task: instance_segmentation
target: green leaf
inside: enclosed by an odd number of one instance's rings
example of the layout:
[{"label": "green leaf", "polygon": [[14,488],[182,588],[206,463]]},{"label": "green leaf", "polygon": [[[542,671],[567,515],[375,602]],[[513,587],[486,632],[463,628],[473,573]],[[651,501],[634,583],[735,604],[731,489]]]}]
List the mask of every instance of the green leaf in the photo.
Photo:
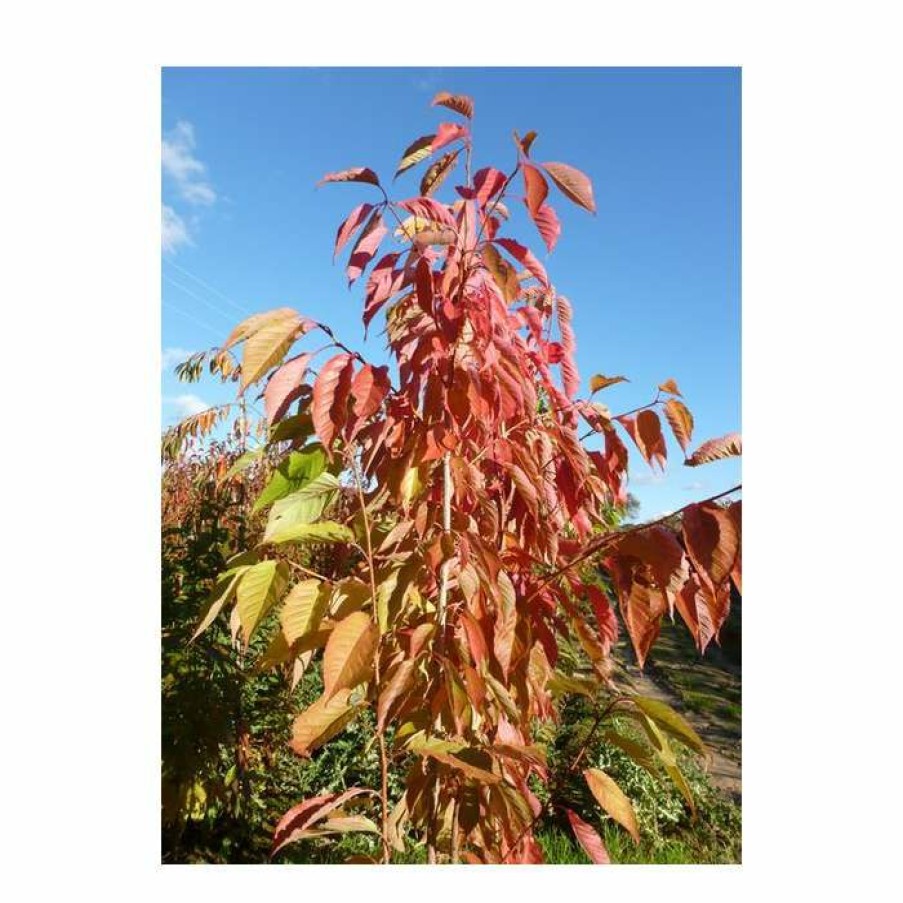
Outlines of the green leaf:
[{"label": "green leaf", "polygon": [[207,608],[205,614],[196,630],[189,641],[192,642],[210,626],[224,606],[235,594],[238,581],[246,567],[241,567],[232,571],[228,571],[219,577],[217,583],[207,601]]},{"label": "green leaf", "polygon": [[284,562],[277,562],[273,560],[267,560],[247,568],[241,575],[237,588],[237,611],[244,635],[246,648],[254,631],[284,591],[288,581],[288,565]]},{"label": "green leaf", "polygon": [[281,462],[264,489],[251,508],[253,514],[266,506],[299,490],[326,471],[328,461],[325,451],[320,444],[316,444],[307,449],[290,453],[288,457]]},{"label": "green leaf", "polygon": [[311,415],[305,412],[283,419],[270,431],[269,438],[270,443],[305,439],[313,434],[314,430]]},{"label": "green leaf", "polygon": [[300,524],[311,524],[319,518],[326,506],[332,499],[339,488],[338,480],[332,474],[323,472],[293,493],[277,501],[272,507],[264,535],[264,542],[285,540],[274,540],[274,536]]},{"label": "green leaf", "polygon": [[686,746],[703,755],[707,756],[707,750],[701,738],[682,716],[664,702],[652,698],[640,696],[633,696],[631,701],[646,715],[662,728]]},{"label": "green leaf", "polygon": [[268,538],[264,542],[276,544],[287,542],[336,542],[351,543],[354,539],[352,531],[347,527],[332,521],[324,521],[312,524],[301,523],[281,529]]},{"label": "green leaf", "polygon": [[265,447],[262,447],[244,452],[243,454],[239,456],[220,481],[221,483],[237,475],[245,470],[264,455]]}]

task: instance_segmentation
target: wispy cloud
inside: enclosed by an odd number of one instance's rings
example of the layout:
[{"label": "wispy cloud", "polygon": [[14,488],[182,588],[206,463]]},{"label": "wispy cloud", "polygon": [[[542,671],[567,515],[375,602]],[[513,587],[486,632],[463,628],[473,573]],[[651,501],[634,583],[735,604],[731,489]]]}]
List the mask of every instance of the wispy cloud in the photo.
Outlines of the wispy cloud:
[{"label": "wispy cloud", "polygon": [[163,253],[174,253],[180,246],[192,244],[190,233],[184,219],[169,206],[164,204],[162,208],[162,229],[161,236]]},{"label": "wispy cloud", "polygon": [[653,471],[646,471],[630,476],[629,482],[635,485],[655,485],[663,483],[666,479],[666,475],[662,473]]},{"label": "wispy cloud", "polygon": [[704,489],[706,484],[700,481],[694,481],[684,485],[680,488],[684,491],[689,492],[701,491],[700,490]]},{"label": "wispy cloud", "polygon": [[202,412],[208,409],[210,405],[198,396],[194,394],[184,394],[176,396],[164,398],[164,402],[168,403],[176,408],[177,413],[180,418],[188,417]]},{"label": "wispy cloud", "polygon": [[194,154],[196,143],[193,126],[189,122],[181,121],[163,138],[162,153],[162,165],[164,174],[171,178],[183,200],[193,205],[212,205],[216,200],[217,194],[207,179],[206,166]]},{"label": "wispy cloud", "polygon": [[161,365],[163,370],[169,370],[189,357],[195,352],[179,347],[167,347],[162,350],[161,359]]},{"label": "wispy cloud", "polygon": [[[164,135],[162,146],[162,169],[169,203],[164,204],[162,210],[162,248],[164,253],[173,254],[182,246],[193,244],[191,230],[183,214],[173,207],[177,200],[193,207],[209,207],[217,201],[217,194],[209,180],[206,166],[194,153],[196,145],[194,127],[188,121],[179,121],[174,128]],[[191,225],[197,225],[194,218]]]}]

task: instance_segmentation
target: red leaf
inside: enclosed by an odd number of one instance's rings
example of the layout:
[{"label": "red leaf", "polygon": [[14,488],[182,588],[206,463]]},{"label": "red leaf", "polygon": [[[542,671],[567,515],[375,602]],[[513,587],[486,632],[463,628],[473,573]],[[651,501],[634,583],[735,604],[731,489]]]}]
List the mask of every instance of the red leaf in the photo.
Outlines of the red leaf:
[{"label": "red leaf", "polygon": [[456,230],[457,225],[456,220],[447,206],[432,198],[424,197],[418,197],[398,202],[398,206],[415,216],[447,227]]},{"label": "red leaf", "polygon": [[379,186],[379,180],[377,175],[372,169],[364,167],[356,167],[333,173],[326,174],[318,183],[319,186],[326,183],[341,182],[363,182]]},{"label": "red leaf", "polygon": [[350,392],[353,402],[353,413],[362,420],[366,419],[377,411],[390,390],[390,383],[387,366],[374,367],[368,363],[356,374],[352,382]]},{"label": "red leaf", "polygon": [[596,209],[593,194],[592,183],[584,173],[571,166],[561,163],[550,162],[541,164],[558,188],[572,201],[590,212],[595,213]]},{"label": "red leaf", "polygon": [[553,250],[561,233],[561,225],[557,215],[552,207],[547,204],[543,204],[533,216],[533,219],[550,254]]},{"label": "red leaf", "polygon": [[314,384],[311,412],[314,428],[329,456],[332,457],[332,442],[345,421],[345,407],[352,380],[353,361],[350,354],[344,352],[334,356],[322,367]]},{"label": "red leaf", "polygon": [[284,416],[289,406],[300,394],[303,388],[302,380],[312,357],[312,353],[305,353],[292,358],[275,371],[268,381],[264,391],[264,402],[266,419],[271,427]]},{"label": "red leaf", "polygon": [[355,208],[338,228],[334,251],[334,260],[341,249],[350,238],[365,221],[373,209],[374,205],[368,203],[364,203]]},{"label": "red leaf", "polygon": [[611,861],[600,835],[592,827],[569,808],[563,807],[576,838],[594,864],[610,864]]},{"label": "red leaf", "polygon": [[522,167],[526,199],[526,204],[531,216],[535,218],[538,212],[545,202],[548,195],[548,185],[541,173],[535,166],[525,163]]},{"label": "red leaf", "polygon": [[383,226],[381,214],[377,210],[371,217],[358,238],[352,250],[346,272],[349,282],[349,286],[359,277],[375,255],[381,242],[388,230]]},{"label": "red leaf", "polygon": [[493,241],[503,248],[524,266],[540,283],[545,288],[549,288],[549,282],[546,270],[528,248],[511,239],[505,238],[498,238]]},{"label": "red leaf", "polygon": [[422,257],[418,262],[415,271],[415,278],[416,292],[418,303],[424,313],[431,317],[433,316],[433,282],[431,266],[428,260]]},{"label": "red leaf", "polygon": [[488,167],[478,171],[474,176],[474,186],[476,190],[476,199],[481,207],[486,206],[489,201],[500,191],[507,181],[506,175],[498,169]]},{"label": "red leaf", "polygon": [[517,146],[523,153],[525,156],[529,156],[530,150],[537,136],[537,132],[532,130],[531,130],[521,139],[517,131],[514,132],[514,139]]},{"label": "red leaf", "polygon": [[682,521],[682,529],[688,554],[695,568],[714,593],[727,580],[733,567],[739,547],[739,536],[734,518],[728,510],[713,503],[693,504],[684,510]]},{"label": "red leaf", "polygon": [[432,106],[442,105],[459,113],[469,119],[472,119],[474,112],[474,104],[472,99],[466,95],[453,95],[448,92],[443,91],[436,94],[431,103]]},{"label": "red leaf", "polygon": [[441,123],[438,128],[437,132],[433,139],[430,149],[432,154],[453,141],[469,136],[469,132],[466,126],[456,123]]},{"label": "red leaf", "polygon": [[667,451],[659,417],[652,410],[643,410],[636,417],[624,416],[616,418],[632,438],[643,457],[652,468],[656,462],[663,471],[667,456]]},{"label": "red leaf", "polygon": [[372,795],[373,791],[362,788],[352,788],[340,793],[323,795],[306,800],[287,811],[280,820],[274,832],[272,855],[295,838],[300,833],[314,824],[355,796],[366,793]]}]

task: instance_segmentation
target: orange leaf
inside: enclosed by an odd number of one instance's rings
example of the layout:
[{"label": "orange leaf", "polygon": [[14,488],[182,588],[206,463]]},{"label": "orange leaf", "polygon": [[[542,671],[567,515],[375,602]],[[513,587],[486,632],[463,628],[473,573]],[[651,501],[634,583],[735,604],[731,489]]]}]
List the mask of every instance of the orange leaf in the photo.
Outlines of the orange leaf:
[{"label": "orange leaf", "polygon": [[541,173],[535,166],[525,163],[522,167],[527,207],[531,216],[535,218],[540,209],[543,205],[548,195],[548,185]]},{"label": "orange leaf", "polygon": [[673,395],[682,396],[682,394],[679,390],[675,380],[669,379],[658,386],[659,390]]},{"label": "orange leaf", "polygon": [[343,352],[330,359],[321,369],[314,384],[311,411],[312,420],[316,432],[328,454],[332,457],[332,442],[344,423],[346,414],[345,407],[352,380],[353,361],[350,355]]},{"label": "orange leaf", "polygon": [[694,423],[692,414],[684,404],[676,399],[670,398],[664,403],[664,414],[676,439],[685,453],[691,440]]},{"label": "orange leaf", "polygon": [[340,690],[352,688],[370,678],[373,668],[373,660],[378,640],[378,629],[366,612],[358,611],[349,615],[337,624],[333,630],[324,652],[323,671],[324,697],[329,698],[335,695]]},{"label": "orange leaf", "polygon": [[634,810],[632,804],[614,780],[602,771],[598,769],[586,769],[583,773],[587,783],[593,795],[602,808],[627,830],[637,844],[640,840],[639,830]]}]

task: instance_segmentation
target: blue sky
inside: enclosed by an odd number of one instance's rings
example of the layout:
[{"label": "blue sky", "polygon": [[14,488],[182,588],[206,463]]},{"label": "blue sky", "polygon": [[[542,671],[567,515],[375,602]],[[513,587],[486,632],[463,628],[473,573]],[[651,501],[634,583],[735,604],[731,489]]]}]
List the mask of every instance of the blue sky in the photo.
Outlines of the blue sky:
[{"label": "blue sky", "polygon": [[[233,389],[210,380],[192,386],[177,382],[171,366],[187,353],[216,345],[245,314],[287,305],[331,325],[341,340],[375,360],[385,359],[378,329],[364,345],[361,321],[362,283],[347,291],[341,264],[331,262],[336,226],[355,205],[378,193],[363,185],[313,186],[324,173],[351,166],[370,165],[387,185],[408,142],[456,116],[428,103],[439,89],[474,97],[475,169],[490,164],[509,171],[515,159],[511,131],[538,131],[533,157],[575,165],[592,178],[599,213],[594,217],[559,197],[550,197],[564,228],[555,252],[549,256],[530,222],[516,213],[510,234],[527,239],[557,288],[574,303],[578,366],[585,386],[593,372],[627,376],[631,381],[605,390],[600,397],[615,414],[649,402],[659,381],[676,379],[695,418],[694,443],[740,429],[740,74],[738,69],[164,69],[163,82],[162,402],[164,426],[205,406],[231,400]],[[740,462],[735,459],[693,469],[683,467],[676,444],[665,475],[654,474],[633,452],[631,490],[641,501],[641,516],[652,517],[732,486],[740,481]],[[399,199],[416,194],[422,166],[398,178],[393,194]]]}]

